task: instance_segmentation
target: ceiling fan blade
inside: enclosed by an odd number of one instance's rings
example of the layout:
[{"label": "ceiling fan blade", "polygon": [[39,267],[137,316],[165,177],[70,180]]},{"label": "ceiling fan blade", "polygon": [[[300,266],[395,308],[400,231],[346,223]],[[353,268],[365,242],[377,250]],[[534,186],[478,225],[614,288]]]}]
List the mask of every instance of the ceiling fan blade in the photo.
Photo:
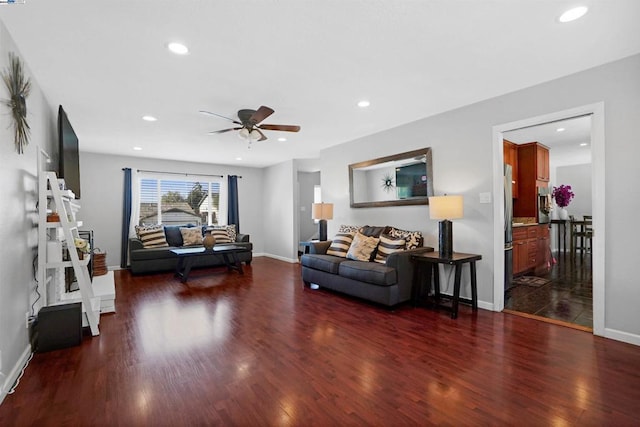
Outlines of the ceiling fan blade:
[{"label": "ceiling fan blade", "polygon": [[261,136],[261,138],[257,140],[259,141],[263,141],[267,139],[267,138],[258,128],[254,127],[254,131],[255,129]]},{"label": "ceiling fan blade", "polygon": [[209,132],[209,134],[217,134],[224,133],[235,130],[239,130],[243,128],[241,127],[237,127],[235,128],[231,128],[214,131]]},{"label": "ceiling fan blade", "polygon": [[274,110],[270,108],[265,106],[261,106],[249,119],[250,122],[255,125],[261,122],[268,117],[274,113]]},{"label": "ceiling fan blade", "polygon": [[301,128],[300,126],[294,125],[282,125],[268,124],[264,124],[259,126],[261,130],[275,130],[291,132],[298,132]]},{"label": "ceiling fan blade", "polygon": [[236,124],[241,125],[243,124],[241,123],[236,120],[219,114],[203,110],[198,111],[203,114],[211,115],[226,119],[231,121]]}]

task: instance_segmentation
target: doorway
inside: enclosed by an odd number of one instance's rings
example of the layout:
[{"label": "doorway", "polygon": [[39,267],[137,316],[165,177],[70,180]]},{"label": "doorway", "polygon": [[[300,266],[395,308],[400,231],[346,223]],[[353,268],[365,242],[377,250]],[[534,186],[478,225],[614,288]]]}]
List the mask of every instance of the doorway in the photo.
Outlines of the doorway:
[{"label": "doorway", "polygon": [[[537,222],[542,223],[550,237],[542,240],[546,255],[538,255],[537,267],[517,275],[505,292],[504,310],[515,314],[538,318],[583,330],[593,331],[593,310],[591,252],[576,249],[580,246],[577,232],[583,219],[592,217],[591,136],[591,115],[578,117],[505,132],[504,138],[517,146],[533,142],[537,142],[548,149],[549,182],[539,182],[551,192],[560,185],[570,186],[572,197],[565,209],[572,220],[561,219],[560,210],[555,201],[551,203],[552,210],[546,215],[541,215]],[[514,222],[527,221],[536,218],[514,218]],[[518,229],[521,233],[527,229],[526,225]],[[575,244],[571,243],[575,234]]]},{"label": "doorway", "polygon": [[[592,160],[591,167],[592,183],[593,229],[597,231],[598,238],[593,240],[592,257],[593,317],[593,334],[604,336],[604,311],[605,303],[604,262],[605,257],[604,248],[605,233],[604,186],[605,181],[604,144],[604,103],[598,103],[495,126],[493,130],[494,170],[494,194],[503,194],[503,164],[504,160],[502,146],[505,132],[512,131],[583,116],[591,116],[591,146]],[[504,203],[497,196],[494,206],[494,272],[494,311],[500,311],[504,310],[504,276],[503,272],[505,267],[504,244]]]}]

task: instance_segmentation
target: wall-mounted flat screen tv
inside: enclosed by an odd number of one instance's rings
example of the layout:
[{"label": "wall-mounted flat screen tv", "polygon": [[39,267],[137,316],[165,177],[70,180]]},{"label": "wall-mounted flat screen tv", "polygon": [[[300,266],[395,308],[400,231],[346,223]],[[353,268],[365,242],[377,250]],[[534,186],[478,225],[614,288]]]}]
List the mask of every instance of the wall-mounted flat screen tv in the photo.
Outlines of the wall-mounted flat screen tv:
[{"label": "wall-mounted flat screen tv", "polygon": [[59,105],[58,118],[59,154],[59,159],[58,178],[64,179],[66,188],[72,191],[78,200],[81,194],[80,183],[79,150],[78,138],[72,127],[62,106]]}]

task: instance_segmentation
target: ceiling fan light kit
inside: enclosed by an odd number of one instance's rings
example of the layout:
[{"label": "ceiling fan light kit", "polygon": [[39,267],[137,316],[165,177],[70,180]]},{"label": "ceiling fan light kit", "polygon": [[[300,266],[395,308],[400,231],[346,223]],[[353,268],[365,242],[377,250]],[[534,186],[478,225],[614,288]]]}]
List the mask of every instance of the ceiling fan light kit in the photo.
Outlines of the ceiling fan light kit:
[{"label": "ceiling fan light kit", "polygon": [[301,126],[292,125],[259,124],[265,119],[274,113],[274,110],[265,106],[261,106],[258,110],[246,109],[239,110],[237,114],[239,121],[216,113],[202,110],[200,112],[206,114],[212,115],[229,120],[241,127],[228,128],[210,132],[212,134],[225,133],[230,131],[237,130],[239,138],[246,140],[250,143],[254,141],[262,141],[267,139],[262,130],[273,130],[289,132],[298,132]]}]

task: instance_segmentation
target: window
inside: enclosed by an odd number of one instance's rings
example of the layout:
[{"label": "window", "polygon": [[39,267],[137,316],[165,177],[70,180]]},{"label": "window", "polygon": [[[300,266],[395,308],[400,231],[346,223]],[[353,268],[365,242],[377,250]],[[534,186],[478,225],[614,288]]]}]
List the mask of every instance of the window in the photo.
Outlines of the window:
[{"label": "window", "polygon": [[140,199],[138,225],[151,224],[180,225],[180,224],[213,225],[226,223],[226,205],[221,197],[223,190],[222,179],[214,177],[204,177],[200,180],[189,179],[188,175],[185,179],[168,178],[145,175],[141,176],[139,189]]}]

